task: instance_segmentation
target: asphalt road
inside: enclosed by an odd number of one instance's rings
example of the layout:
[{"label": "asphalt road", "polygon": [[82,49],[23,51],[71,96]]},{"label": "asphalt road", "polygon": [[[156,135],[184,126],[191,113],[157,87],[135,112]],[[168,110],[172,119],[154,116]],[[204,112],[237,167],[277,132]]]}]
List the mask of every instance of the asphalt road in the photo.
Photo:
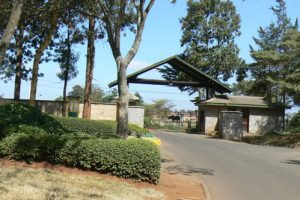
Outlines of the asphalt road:
[{"label": "asphalt road", "polygon": [[[155,134],[162,140],[162,150],[163,154],[170,154],[176,160],[169,168],[170,171],[183,173],[187,175],[192,175],[200,176],[203,182],[208,186],[213,200],[300,200],[300,150],[284,148],[264,146],[252,145],[216,139],[211,139],[201,135],[192,135],[181,133],[171,133],[159,132]],[[163,162],[174,162],[170,160],[163,159]]]}]

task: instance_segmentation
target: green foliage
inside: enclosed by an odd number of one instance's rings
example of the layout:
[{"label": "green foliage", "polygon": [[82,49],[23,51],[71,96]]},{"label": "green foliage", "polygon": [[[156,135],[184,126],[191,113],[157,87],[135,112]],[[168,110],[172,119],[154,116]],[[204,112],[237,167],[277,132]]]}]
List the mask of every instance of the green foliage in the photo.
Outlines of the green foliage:
[{"label": "green foliage", "polygon": [[[300,112],[299,112],[294,115],[289,123],[288,127],[290,128],[288,129],[296,129],[296,128],[300,129]],[[300,130],[299,131],[300,133]]]},{"label": "green foliage", "polygon": [[124,140],[116,140],[89,139],[85,140],[69,140],[59,154],[58,158],[63,164],[80,167],[86,169],[90,169],[103,172],[107,172],[126,178],[136,178],[134,179],[157,183],[159,179],[160,169],[160,154],[158,148],[150,142],[136,139]]},{"label": "green foliage", "polygon": [[129,135],[132,135],[138,137],[136,138],[141,138],[143,136],[150,133],[149,132],[147,129],[145,129],[133,124],[129,124]]},{"label": "green foliage", "polygon": [[27,126],[17,132],[11,134],[0,141],[0,156],[20,160],[25,160],[29,162],[36,161],[48,161],[54,163],[102,172],[114,174],[114,175],[126,178],[133,178],[139,180],[157,183],[159,179],[160,171],[160,155],[159,150],[156,146],[150,142],[137,139],[136,140],[106,139],[99,138],[82,133],[83,134],[67,134],[62,136],[56,135],[50,135],[38,128],[30,126]]},{"label": "green foliage", "polygon": [[116,122],[112,121],[108,121],[90,120],[70,117],[54,117],[64,128],[72,132],[84,132],[91,135],[101,136],[106,135],[115,135],[116,131]]},{"label": "green foliage", "polygon": [[272,7],[272,10],[276,17],[276,23],[272,22],[271,24],[264,28],[260,27],[258,31],[258,38],[253,38],[255,43],[258,48],[256,50],[250,46],[251,51],[250,52],[254,62],[250,65],[250,69],[251,75],[254,80],[251,87],[246,89],[251,92],[252,95],[259,96],[265,96],[267,100],[274,102],[281,102],[286,104],[289,96],[284,82],[287,78],[295,69],[289,57],[290,53],[288,49],[282,45],[284,41],[285,36],[289,31],[294,29],[298,29],[297,23],[294,25],[292,24],[290,19],[287,14],[287,10],[285,1],[277,0],[277,4],[276,7]]},{"label": "green foliage", "polygon": [[52,161],[56,155],[56,151],[62,146],[64,142],[64,138],[59,135],[50,135],[44,130],[35,126],[27,125],[19,125],[17,129],[16,128],[12,128],[8,130],[8,136],[2,139],[0,143],[0,155],[5,156],[9,158],[20,160],[21,159],[31,162],[35,160],[38,161],[47,160]]},{"label": "green foliage", "polygon": [[[214,78],[226,81],[233,75],[233,71],[239,67],[243,62],[239,57],[239,49],[235,43],[235,37],[240,36],[240,17],[237,13],[234,5],[230,0],[224,1],[220,0],[208,1],[201,1],[189,0],[187,3],[187,15],[183,18],[181,20],[183,34],[181,40],[181,46],[184,47],[184,51],[182,55],[182,58],[201,70]],[[163,77],[169,80],[191,80],[191,78],[182,73],[176,73],[176,71],[172,71],[172,68],[167,67],[166,70],[162,70],[165,76]],[[195,92],[195,88],[191,87],[180,87],[181,90],[187,90],[191,93]]]},{"label": "green foliage", "polygon": [[[138,139],[130,140],[120,140],[116,135],[116,122],[110,121],[103,121],[89,120],[74,118],[52,117],[42,113],[35,108],[25,104],[9,104],[0,106],[0,157],[6,157],[18,160],[25,160],[29,162],[36,161],[47,161],[53,163],[62,164],[113,174],[122,177],[157,183],[159,179],[160,169],[160,155],[159,150],[156,145],[149,142]],[[148,131],[135,125],[129,125],[130,132],[138,136],[143,136],[149,133]]]},{"label": "green foliage", "polygon": [[149,104],[145,105],[145,117],[153,118],[164,119],[167,117],[171,110],[174,106],[169,100],[165,99],[157,99],[159,100],[154,100],[152,104]]},{"label": "green foliage", "polygon": [[[95,85],[92,85],[91,96],[91,101],[95,103],[98,102],[98,103],[103,102],[110,102],[113,98],[114,97],[118,95],[118,91],[116,89],[110,90],[112,91],[104,92],[99,86]],[[73,85],[72,91],[70,91],[67,95],[80,97],[80,102],[83,102],[84,96],[84,88],[79,85],[75,85],[74,87]]]},{"label": "green foliage", "polygon": [[13,103],[11,104],[1,105],[0,108],[0,127],[1,131],[0,134],[0,138],[5,136],[7,133],[6,129],[13,127],[13,128],[18,129],[19,125],[28,125],[37,126],[41,129],[45,130],[48,133],[53,134],[51,133],[61,134],[65,132],[66,131],[61,124],[57,122],[54,118],[50,116],[40,112],[39,110],[29,105],[25,104],[17,103],[19,104]]}]

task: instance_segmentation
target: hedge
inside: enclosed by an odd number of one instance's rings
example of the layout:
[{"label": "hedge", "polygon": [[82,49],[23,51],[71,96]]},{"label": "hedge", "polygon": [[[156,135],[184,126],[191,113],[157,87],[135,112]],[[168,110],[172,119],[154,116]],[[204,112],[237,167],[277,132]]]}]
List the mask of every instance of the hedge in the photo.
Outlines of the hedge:
[{"label": "hedge", "polygon": [[33,131],[29,134],[21,131],[20,132],[11,134],[0,141],[0,156],[18,160],[27,160],[28,162],[37,161],[48,161],[52,163],[82,168],[111,174],[126,178],[132,178],[143,181],[148,181],[154,183],[158,183],[160,172],[160,153],[158,148],[150,142],[137,139],[124,140],[120,139],[103,139],[83,133],[84,134],[67,134],[62,136],[56,135],[49,135],[44,131],[35,127],[25,126],[26,130],[30,129]]},{"label": "hedge", "polygon": [[71,166],[94,170],[102,172],[108,172],[115,175],[126,178],[133,178],[139,180],[157,183],[159,179],[160,171],[160,152],[156,146],[150,142],[137,139],[125,140],[117,139],[109,139],[105,140],[101,139],[88,139],[80,141],[76,140],[68,140],[57,156],[59,162],[66,165]]},{"label": "hedge", "polygon": [[55,116],[54,119],[63,127],[68,130],[72,132],[84,132],[88,134],[94,135],[98,135],[98,136],[107,134],[114,135],[116,134],[116,122],[112,121],[98,120],[90,120],[78,118],[66,117],[61,117]]},{"label": "hedge", "polygon": [[[101,121],[73,118],[53,117],[42,113],[35,108],[25,104],[10,104],[0,106],[0,157],[6,157],[18,160],[25,160],[29,162],[36,161],[47,161],[56,164],[61,164],[113,174],[122,177],[157,183],[159,179],[160,169],[160,153],[156,145],[148,141],[137,139],[124,140],[120,139],[116,136],[116,122],[110,121]],[[139,136],[147,133],[148,131],[134,125],[129,126],[130,133]]]},{"label": "hedge", "polygon": [[[52,116],[45,114],[41,112],[37,109],[27,104],[17,103],[11,103],[13,104],[0,105],[0,138],[5,136],[7,132],[5,129],[12,126],[13,127],[18,128],[19,125],[30,125],[37,126],[45,131],[50,134],[62,134],[76,132],[84,132],[88,134],[99,136],[103,136],[108,135],[108,137],[116,136],[116,130],[117,124],[115,121],[101,120],[89,120],[78,118],[66,117]],[[129,134],[134,135],[140,137],[149,132],[148,131],[135,125],[129,124]]]}]

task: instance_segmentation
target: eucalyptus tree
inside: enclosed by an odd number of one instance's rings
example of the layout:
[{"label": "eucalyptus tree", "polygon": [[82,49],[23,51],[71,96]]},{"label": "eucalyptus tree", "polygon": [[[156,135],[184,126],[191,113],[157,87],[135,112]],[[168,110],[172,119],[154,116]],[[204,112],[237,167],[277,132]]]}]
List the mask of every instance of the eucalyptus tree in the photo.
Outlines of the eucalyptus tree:
[{"label": "eucalyptus tree", "polygon": [[[10,17],[9,17],[5,28],[3,32],[3,34],[1,34],[0,47],[0,64],[1,64],[5,56],[6,51],[12,39],[16,28],[17,28],[20,18],[22,12],[22,8],[25,0],[16,0],[12,1],[9,1],[13,4],[11,6],[4,1],[0,3],[3,4],[0,6],[1,12],[8,12],[5,10],[9,10],[11,7]],[[4,23],[2,22],[0,22],[0,23]]]},{"label": "eucalyptus tree", "polygon": [[[34,1],[25,1],[23,7],[23,11],[21,15],[20,19],[13,38],[10,43],[9,47],[6,52],[5,57],[2,63],[1,68],[1,79],[7,81],[11,80],[14,75],[15,77],[14,99],[19,101],[21,90],[21,80],[28,80],[28,77],[31,71],[27,65],[33,58],[33,50],[35,46],[37,38],[34,35],[38,28],[35,25],[37,10],[43,3],[42,0],[36,0]],[[5,13],[1,13],[1,19]]]},{"label": "eucalyptus tree", "polygon": [[59,47],[56,51],[58,57],[54,60],[58,62],[59,62],[60,68],[60,72],[57,73],[58,78],[64,81],[63,91],[63,95],[62,102],[63,100],[62,112],[62,116],[66,116],[67,106],[66,95],[67,97],[67,85],[68,81],[76,77],[78,73],[77,66],[77,62],[79,57],[71,48],[71,44],[70,33],[69,29],[67,34],[68,34],[67,38],[61,41]]},{"label": "eucalyptus tree", "polygon": [[44,52],[48,47],[52,41],[53,37],[59,26],[59,20],[62,16],[62,11],[63,11],[62,7],[64,2],[61,0],[52,0],[48,1],[44,1],[42,7],[37,8],[39,14],[37,17],[35,26],[39,27],[38,33],[37,31],[35,38],[39,38],[38,39],[35,45],[36,46],[33,62],[32,73],[30,93],[30,105],[35,105],[36,96],[38,80],[39,66],[42,60],[42,55],[43,57]]},{"label": "eucalyptus tree", "polygon": [[[155,0],[151,0],[147,1],[143,0],[97,0],[100,11],[103,16],[103,24],[108,40],[117,68],[118,91],[119,95],[117,117],[118,124],[117,127],[117,133],[124,138],[126,138],[128,134],[128,114],[129,98],[129,94],[126,75],[128,66],[136,54],[140,45],[147,17],[151,9],[155,2]],[[134,39],[130,48],[125,54],[122,53],[121,48],[121,41],[122,31],[126,31],[128,27],[133,35]]]},{"label": "eucalyptus tree", "polygon": [[[88,22],[88,27],[86,31],[87,45],[87,49],[86,72],[85,82],[84,99],[83,112],[82,117],[85,118],[90,118],[91,114],[92,92],[93,86],[93,76],[95,61],[95,41],[98,39],[103,39],[104,37],[104,32],[102,28],[101,14],[99,7],[95,6],[97,5],[97,1],[95,0],[87,0],[89,1],[85,1],[83,6],[82,7],[87,11],[83,12]],[[98,16],[97,17],[97,13],[100,13]]]},{"label": "eucalyptus tree", "polygon": [[60,66],[60,72],[56,74],[60,79],[64,81],[63,94],[62,99],[63,103],[62,110],[62,115],[66,117],[67,106],[67,102],[66,98],[67,94],[67,87],[68,81],[74,78],[78,75],[77,64],[79,57],[78,53],[74,52],[73,47],[76,44],[83,44],[85,40],[84,32],[82,29],[84,22],[84,18],[79,14],[78,14],[77,10],[80,5],[75,2],[69,5],[62,8],[64,11],[65,15],[61,17],[59,31],[58,29],[59,42],[55,43],[54,46],[56,54],[54,61],[58,62]]}]

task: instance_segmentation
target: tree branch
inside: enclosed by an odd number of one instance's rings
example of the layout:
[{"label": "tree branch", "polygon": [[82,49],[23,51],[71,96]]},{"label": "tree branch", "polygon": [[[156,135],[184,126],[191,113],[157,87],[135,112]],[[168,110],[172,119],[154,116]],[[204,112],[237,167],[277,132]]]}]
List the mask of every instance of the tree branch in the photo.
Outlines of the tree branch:
[{"label": "tree branch", "polygon": [[150,0],[150,1],[145,10],[144,12],[143,10],[144,0],[140,0],[140,11],[138,12],[141,12],[141,7],[142,9],[142,13],[139,13],[141,17],[141,19],[139,23],[138,21],[137,28],[137,33],[136,33],[134,41],[131,48],[128,52],[125,58],[124,57],[125,66],[129,66],[128,65],[136,54],[142,38],[142,34],[144,29],[146,19],[152,7],[155,2],[155,0]]}]

